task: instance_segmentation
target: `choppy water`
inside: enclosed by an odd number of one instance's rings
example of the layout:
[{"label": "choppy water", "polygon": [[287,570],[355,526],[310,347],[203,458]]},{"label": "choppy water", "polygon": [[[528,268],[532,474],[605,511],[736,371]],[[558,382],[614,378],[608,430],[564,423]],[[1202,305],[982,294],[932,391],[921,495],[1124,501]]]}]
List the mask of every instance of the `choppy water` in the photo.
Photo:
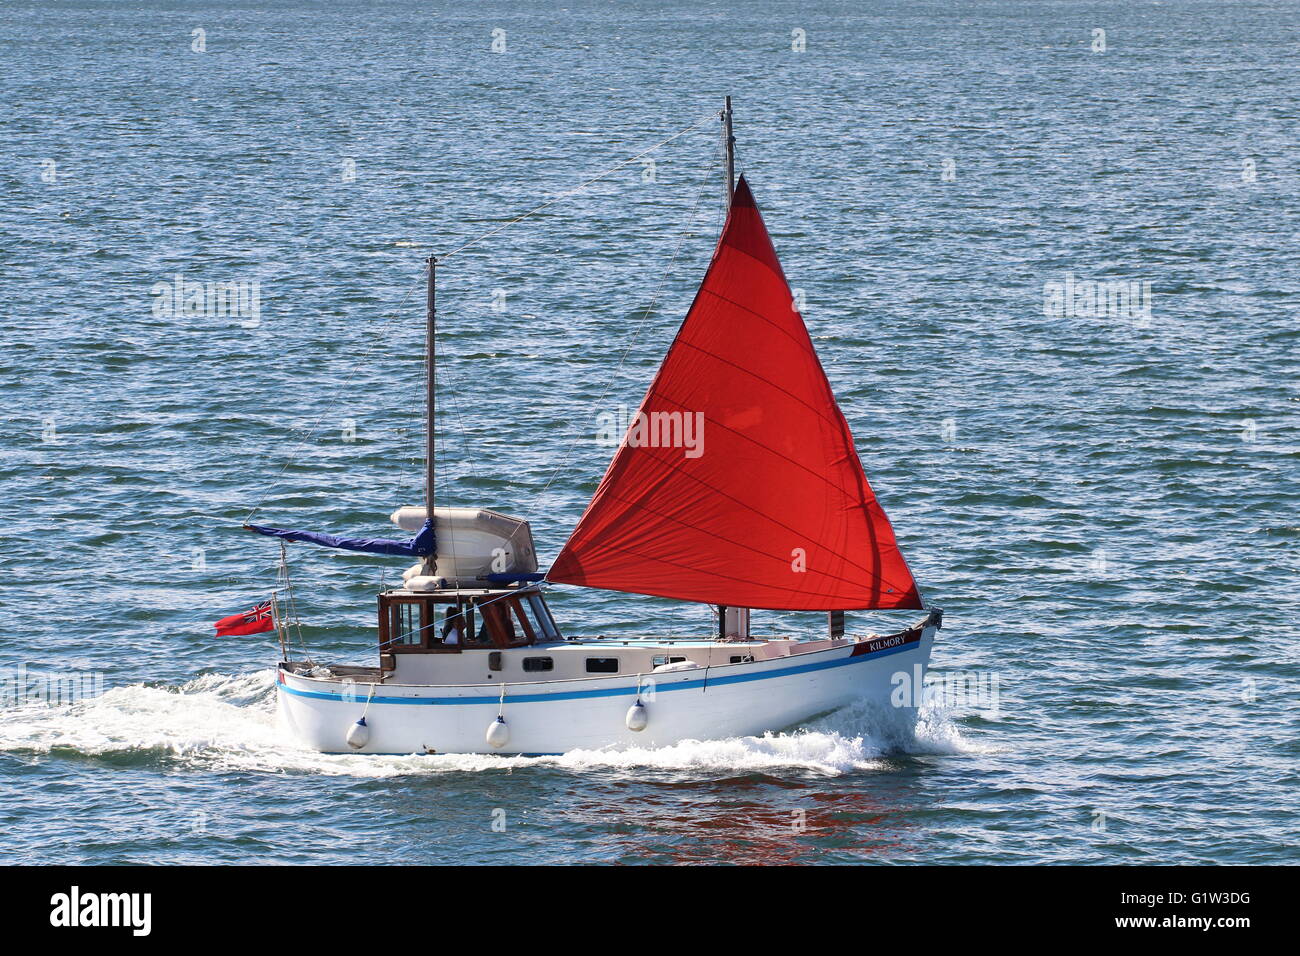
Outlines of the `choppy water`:
[{"label": "choppy water", "polygon": [[[747,4],[573,4],[543,13],[527,5],[107,3],[6,3],[0,14],[0,300],[3,304],[0,667],[103,677],[104,695],[73,706],[12,705],[0,712],[0,853],[17,861],[533,862],[570,861],[1294,862],[1300,445],[1297,411],[1297,5],[1279,2]],[[997,712],[962,701],[933,704],[913,740],[886,739],[865,712],[834,715],[798,734],[549,759],[327,757],[299,751],[273,725],[270,641],[213,638],[210,623],[265,592],[275,549],[238,531],[253,504],[265,521],[379,533],[394,506],[419,501],[421,255],[447,250],[707,115],[727,92],[736,97],[738,149],[873,479],[926,596],[948,612],[933,661],[940,672],[998,675]],[[443,500],[526,515],[548,560],[580,513],[610,453],[592,441],[598,415],[638,401],[696,286],[722,216],[716,130],[708,125],[529,221],[449,259],[440,272]],[[295,550],[295,572],[310,645],[322,657],[366,659],[383,558]],[[571,589],[551,599],[572,632],[704,628],[705,610]],[[259,283],[260,320],[155,314],[153,288],[183,278]],[[1150,315],[1044,315],[1045,285],[1067,279],[1150,282]]]}]

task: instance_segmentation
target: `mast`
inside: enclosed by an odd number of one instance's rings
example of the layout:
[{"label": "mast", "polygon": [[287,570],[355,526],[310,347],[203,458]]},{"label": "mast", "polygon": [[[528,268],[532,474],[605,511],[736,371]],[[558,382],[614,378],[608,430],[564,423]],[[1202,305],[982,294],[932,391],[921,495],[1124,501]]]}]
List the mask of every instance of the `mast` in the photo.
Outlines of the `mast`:
[{"label": "mast", "polygon": [[[718,605],[719,640],[747,640],[749,635],[748,609]],[[733,134],[731,97],[727,95],[724,100],[724,108],[721,115],[725,153],[725,167],[728,207],[730,209],[734,194],[735,184],[734,163],[734,149],[735,139]]]},{"label": "mast", "polygon": [[[430,256],[427,260],[426,348],[426,459],[425,492],[426,519],[434,521],[435,459],[435,422],[436,400],[435,380],[436,366],[436,328],[435,283],[436,257]],[[424,559],[424,573],[431,576],[436,572],[436,544],[434,552]]]},{"label": "mast", "polygon": [[735,141],[732,129],[732,115],[731,96],[726,96],[721,117],[722,121],[725,152],[725,162],[728,204],[730,204],[734,191],[734,145]]},{"label": "mast", "polygon": [[[639,407],[638,416],[670,415],[688,408],[708,434],[708,454],[647,454],[630,442],[622,442],[590,503],[546,575],[548,581],[724,607],[722,637],[746,635],[740,612],[767,609],[828,613],[839,609],[922,609],[919,593],[890,524],[865,475],[848,426],[834,396],[746,178],[738,175],[727,219],[696,296]],[[758,410],[741,429],[723,428],[741,402]]]}]

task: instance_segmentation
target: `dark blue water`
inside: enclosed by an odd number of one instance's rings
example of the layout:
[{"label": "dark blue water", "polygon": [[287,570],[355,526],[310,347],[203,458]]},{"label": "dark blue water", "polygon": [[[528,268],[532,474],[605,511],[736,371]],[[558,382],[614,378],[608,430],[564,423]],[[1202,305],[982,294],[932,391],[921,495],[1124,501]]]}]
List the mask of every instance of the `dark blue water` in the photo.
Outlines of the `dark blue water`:
[{"label": "dark blue water", "polygon": [[[0,711],[0,851],[20,862],[787,862],[1295,862],[1300,467],[1296,48],[1300,8],[1285,2],[747,4],[576,3],[543,12],[528,4],[10,2],[0,12],[0,300],[3,304],[0,473],[0,667],[65,678],[99,675],[104,695],[65,706],[9,697]],[[274,725],[270,635],[214,640],[210,621],[251,604],[271,586],[276,549],[238,530],[254,505],[264,522],[380,534],[391,509],[420,501],[422,255],[447,251],[706,117],[733,94],[739,167],[750,179],[871,477],[927,598],[948,612],[933,658],[937,672],[998,677],[998,707],[936,701],[911,741],[885,740],[864,713],[832,715],[800,734],[551,759],[323,757],[298,750]],[[553,557],[600,477],[611,450],[594,441],[600,414],[638,402],[702,275],[723,213],[717,125],[709,122],[581,192],[447,260],[440,270],[440,498],[530,518],[544,561]],[[295,548],[293,567],[307,641],[319,658],[370,660],[375,593],[403,562]],[[570,632],[691,632],[711,626],[707,608],[557,588],[551,602]],[[155,288],[175,280],[257,284],[257,316],[160,314]],[[1149,283],[1148,308],[1044,308],[1066,280]],[[758,616],[756,630],[815,631],[821,621]],[[857,615],[858,630],[904,621]]]}]

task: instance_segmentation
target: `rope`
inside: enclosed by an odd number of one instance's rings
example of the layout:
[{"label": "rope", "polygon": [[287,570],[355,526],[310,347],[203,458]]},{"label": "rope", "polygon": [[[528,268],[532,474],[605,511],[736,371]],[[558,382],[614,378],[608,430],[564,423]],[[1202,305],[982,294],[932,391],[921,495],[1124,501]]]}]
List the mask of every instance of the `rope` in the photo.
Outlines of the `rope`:
[{"label": "rope", "polygon": [[576,187],[502,224],[448,252],[437,257],[441,261],[482,241],[564,199],[577,194],[593,183],[690,132],[717,119],[718,114],[712,111],[708,116],[629,158],[596,174]]},{"label": "rope", "polygon": [[[286,594],[286,608],[297,636],[299,646],[303,653],[306,661],[310,666],[316,667],[302,635],[300,619],[297,612],[294,592],[290,578],[286,544],[283,539],[280,540],[281,558],[279,569],[279,577],[283,584],[283,589]],[[285,628],[286,635],[290,635],[290,645],[292,642],[292,631],[290,631],[290,623],[286,621]]]},{"label": "rope", "polygon": [[[336,397],[332,402],[325,406],[320,415],[316,418],[306,436],[297,443],[286,457],[284,464],[275,475],[273,479],[264,486],[264,493],[241,523],[247,525],[270,496],[272,489],[278,486],[286,470],[297,458],[298,454],[318,432],[327,415],[333,413],[342,399]],[[382,336],[392,322],[405,308],[407,303],[423,277],[423,272],[407,291],[396,309],[383,318],[379,333],[372,344],[365,347],[342,383],[334,391],[335,396],[342,396],[373,349],[384,340]]]}]

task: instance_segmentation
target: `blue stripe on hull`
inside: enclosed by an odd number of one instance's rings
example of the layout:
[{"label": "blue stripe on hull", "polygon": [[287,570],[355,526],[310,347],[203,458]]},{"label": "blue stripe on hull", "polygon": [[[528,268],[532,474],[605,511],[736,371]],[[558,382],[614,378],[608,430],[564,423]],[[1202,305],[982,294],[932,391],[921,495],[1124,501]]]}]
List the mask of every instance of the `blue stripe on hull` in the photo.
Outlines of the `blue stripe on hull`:
[{"label": "blue stripe on hull", "polygon": [[[654,683],[656,693],[772,679],[859,663],[919,648],[921,642],[919,641],[862,655],[846,656],[829,661],[806,664],[765,673],[748,675],[736,674],[668,684]],[[625,696],[636,693],[634,686],[547,694],[535,694],[507,695],[507,701],[513,704],[592,698]],[[498,693],[489,696],[475,697],[374,697],[369,699],[372,704],[422,705],[466,705],[497,704],[501,698]],[[295,696],[327,700],[343,701],[348,699],[338,694],[299,690],[281,682],[278,689]],[[366,702],[361,694],[356,694],[347,703]]]}]

